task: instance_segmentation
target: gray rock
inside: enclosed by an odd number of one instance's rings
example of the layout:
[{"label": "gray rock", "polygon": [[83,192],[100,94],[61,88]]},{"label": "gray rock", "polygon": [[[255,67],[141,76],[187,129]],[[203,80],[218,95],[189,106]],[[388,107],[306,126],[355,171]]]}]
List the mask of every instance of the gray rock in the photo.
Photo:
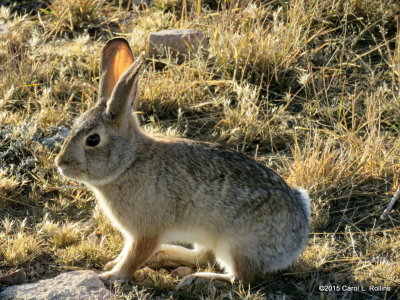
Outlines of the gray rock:
[{"label": "gray rock", "polygon": [[64,127],[60,127],[57,134],[62,138],[65,139],[69,133],[70,130],[68,128]]},{"label": "gray rock", "polygon": [[149,57],[163,58],[167,57],[169,51],[173,57],[177,57],[181,61],[186,58],[190,58],[190,53],[196,53],[200,50],[206,50],[208,47],[208,39],[205,38],[203,33],[197,30],[191,29],[177,29],[173,30],[165,30],[158,32],[154,32],[150,34],[149,45]]},{"label": "gray rock", "polygon": [[74,271],[62,274],[52,279],[42,280],[36,283],[8,287],[0,293],[0,299],[5,300],[17,299],[32,300],[40,300],[85,299],[97,299],[95,300],[115,299],[112,293],[106,289],[103,283],[95,272],[88,270],[84,270],[80,271]]}]

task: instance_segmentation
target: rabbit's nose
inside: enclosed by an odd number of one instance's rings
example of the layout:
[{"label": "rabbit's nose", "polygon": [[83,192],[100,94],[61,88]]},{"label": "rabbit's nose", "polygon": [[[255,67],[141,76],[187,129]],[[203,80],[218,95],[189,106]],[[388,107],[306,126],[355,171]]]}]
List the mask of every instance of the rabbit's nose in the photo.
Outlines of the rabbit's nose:
[{"label": "rabbit's nose", "polygon": [[68,168],[68,161],[62,157],[61,156],[57,156],[55,160],[55,163],[57,167],[58,172],[62,175],[64,175],[65,170]]}]

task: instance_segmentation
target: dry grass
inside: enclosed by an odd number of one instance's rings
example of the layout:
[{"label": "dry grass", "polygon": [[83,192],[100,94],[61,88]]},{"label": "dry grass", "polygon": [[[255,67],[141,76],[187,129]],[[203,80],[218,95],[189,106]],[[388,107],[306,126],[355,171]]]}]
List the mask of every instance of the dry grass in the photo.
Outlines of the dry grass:
[{"label": "dry grass", "polygon": [[[45,139],[56,135],[62,126],[68,127],[76,117],[96,101],[98,81],[99,55],[102,46],[109,37],[123,36],[129,39],[135,54],[147,49],[149,32],[171,28],[198,28],[207,34],[210,44],[209,55],[199,55],[179,66],[171,59],[163,59],[164,69],[155,69],[156,62],[149,63],[142,76],[137,110],[146,131],[222,143],[256,158],[275,169],[293,186],[299,185],[308,189],[312,197],[313,225],[309,245],[296,263],[287,270],[271,275],[249,287],[238,284],[231,289],[211,285],[177,293],[173,291],[177,281],[170,276],[170,270],[140,271],[133,282],[113,287],[119,298],[132,299],[170,298],[191,299],[304,299],[311,298],[348,299],[397,298],[400,284],[400,248],[399,205],[395,205],[390,217],[384,220],[378,219],[392,195],[400,186],[400,96],[400,71],[399,66],[400,24],[396,13],[400,8],[398,1],[356,0],[308,1],[304,0],[259,2],[247,0],[226,2],[155,0],[153,5],[143,10],[124,7],[122,1],[53,0],[45,7],[40,3],[22,1],[11,7],[0,6],[0,270],[4,273],[21,266],[30,271],[37,264],[43,265],[47,278],[70,268],[92,268],[98,270],[121,249],[122,239],[95,206],[94,196],[80,186],[64,180],[57,173],[52,163],[60,145],[46,146]],[[319,291],[319,285],[366,286],[366,293],[340,291],[330,294]],[[369,291],[369,285],[391,287],[391,292]],[[36,280],[35,272],[28,272],[28,280]]]}]

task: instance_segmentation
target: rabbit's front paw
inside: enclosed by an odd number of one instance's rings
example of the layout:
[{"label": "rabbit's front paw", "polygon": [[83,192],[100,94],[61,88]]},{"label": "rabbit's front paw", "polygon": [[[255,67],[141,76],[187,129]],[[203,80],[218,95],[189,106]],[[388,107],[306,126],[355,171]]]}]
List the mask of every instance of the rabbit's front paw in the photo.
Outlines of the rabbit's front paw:
[{"label": "rabbit's front paw", "polygon": [[128,280],[132,277],[128,275],[121,272],[111,270],[111,271],[104,272],[99,275],[100,279],[104,281],[108,281],[115,282],[113,281],[123,282]]},{"label": "rabbit's front paw", "polygon": [[112,260],[108,262],[105,264],[103,269],[106,270],[111,270],[119,261],[119,259],[115,259],[113,260]]}]

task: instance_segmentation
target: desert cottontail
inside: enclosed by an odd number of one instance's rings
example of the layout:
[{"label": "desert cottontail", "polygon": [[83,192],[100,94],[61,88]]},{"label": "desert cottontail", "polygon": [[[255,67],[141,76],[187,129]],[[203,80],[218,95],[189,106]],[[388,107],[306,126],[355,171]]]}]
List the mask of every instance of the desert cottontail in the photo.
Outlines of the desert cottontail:
[{"label": "desert cottontail", "polygon": [[[310,220],[310,201],[306,191],[291,188],[273,171],[245,155],[218,145],[190,140],[153,137],[142,132],[132,111],[137,93],[139,74],[144,61],[142,56],[135,61],[128,43],[125,39],[116,38],[107,42],[102,51],[99,96],[97,104],[77,119],[56,158],[56,164],[62,175],[83,183],[94,192],[101,207],[112,223],[125,237],[125,245],[121,253],[113,262],[113,269],[100,275],[104,279],[130,279],[136,270],[146,263],[152,266],[171,265],[202,265],[214,257],[226,273],[197,273],[184,277],[178,287],[188,285],[197,280],[237,280],[251,281],[264,273],[286,268],[297,258],[307,242]],[[172,242],[183,242],[194,243],[194,249],[168,244]]]}]

